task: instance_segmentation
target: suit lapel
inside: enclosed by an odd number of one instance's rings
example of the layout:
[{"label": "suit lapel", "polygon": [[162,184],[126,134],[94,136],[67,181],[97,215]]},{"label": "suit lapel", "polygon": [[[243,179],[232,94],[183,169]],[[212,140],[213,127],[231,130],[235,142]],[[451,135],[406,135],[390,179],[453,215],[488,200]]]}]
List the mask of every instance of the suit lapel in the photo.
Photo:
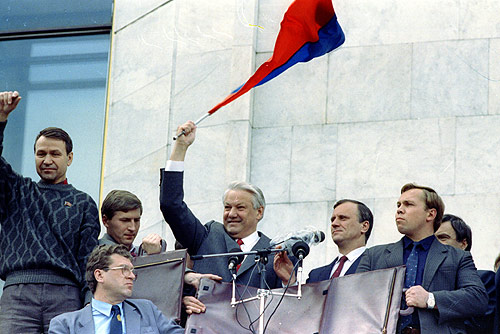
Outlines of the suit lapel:
[{"label": "suit lapel", "polygon": [[125,316],[125,321],[126,329],[127,333],[140,333],[140,329],[141,317],[139,310],[137,308],[131,301],[125,300],[123,303],[123,308]]},{"label": "suit lapel", "polygon": [[[242,263],[237,273],[237,277],[241,275],[246,271],[254,266],[255,263],[254,256],[252,255],[246,257],[244,261]],[[270,239],[264,235],[263,235],[259,232],[259,237],[260,237],[258,241],[254,246],[251,251],[262,249],[264,249],[269,246]],[[237,244],[233,239],[233,241],[237,246]]]},{"label": "suit lapel", "polygon": [[385,257],[386,267],[390,268],[398,266],[403,265],[403,239],[401,239],[401,240],[395,243],[391,244],[388,245],[384,252],[385,253]]},{"label": "suit lapel", "polygon": [[436,239],[434,239],[429,250],[426,260],[426,263],[424,269],[422,286],[426,289],[428,289],[431,282],[436,272],[441,264],[447,256],[448,251],[447,247],[443,245]]},{"label": "suit lapel", "polygon": [[81,315],[78,319],[76,328],[75,329],[75,333],[78,334],[94,334],[95,332],[94,324],[91,305],[89,304],[81,310]]},{"label": "suit lapel", "polygon": [[237,244],[235,240],[230,237],[227,233],[224,233],[224,238],[226,246],[226,251],[228,252],[235,249],[240,249],[239,245]]},{"label": "suit lapel", "polygon": [[318,277],[319,281],[323,280],[327,280],[330,279],[330,275],[332,271],[332,269],[334,265],[338,260],[338,255],[330,264],[322,268],[322,270],[318,273]]}]

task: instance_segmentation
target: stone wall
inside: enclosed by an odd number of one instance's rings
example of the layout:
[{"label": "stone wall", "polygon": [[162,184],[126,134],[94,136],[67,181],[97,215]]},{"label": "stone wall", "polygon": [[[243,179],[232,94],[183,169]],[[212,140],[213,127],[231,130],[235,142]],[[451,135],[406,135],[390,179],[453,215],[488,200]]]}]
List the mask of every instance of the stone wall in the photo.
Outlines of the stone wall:
[{"label": "stone wall", "polygon": [[[397,241],[401,236],[395,228],[394,215],[400,187],[409,181],[434,187],[446,202],[446,212],[461,216],[473,229],[473,255],[479,269],[492,269],[494,259],[500,250],[500,192],[497,185],[500,173],[500,3],[495,0],[400,1],[392,0],[334,0],[334,6],[347,40],[340,49],[308,63],[296,65],[279,77],[247,94],[201,123],[195,144],[190,148],[186,162],[185,185],[186,201],[201,221],[222,218],[221,196],[228,182],[236,179],[250,181],[263,189],[268,205],[259,229],[271,237],[310,226],[328,232],[333,203],[342,197],[363,200],[372,210],[376,219],[369,245]],[[214,0],[210,1],[190,0],[116,0],[112,57],[110,107],[108,116],[103,195],[112,189],[126,189],[138,194],[145,207],[139,238],[153,231],[162,234],[173,249],[173,237],[159,210],[159,168],[165,165],[177,124],[198,118],[248,78],[258,66],[270,57],[281,19],[291,0]],[[312,249],[304,271],[330,262],[337,254],[337,249],[328,236],[326,242]]]}]

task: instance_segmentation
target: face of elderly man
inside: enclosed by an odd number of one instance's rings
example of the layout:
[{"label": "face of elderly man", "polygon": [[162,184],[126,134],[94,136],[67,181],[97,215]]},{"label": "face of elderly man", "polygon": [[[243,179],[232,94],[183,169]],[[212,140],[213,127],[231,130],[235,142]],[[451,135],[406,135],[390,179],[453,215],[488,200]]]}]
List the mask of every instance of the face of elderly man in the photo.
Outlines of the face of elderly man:
[{"label": "face of elderly man", "polygon": [[245,190],[229,190],[226,195],[224,201],[224,207],[223,220],[224,226],[228,234],[235,239],[240,238],[240,239],[248,236],[256,231],[259,220],[262,219],[264,208],[262,207],[255,209],[253,205],[253,195]]}]

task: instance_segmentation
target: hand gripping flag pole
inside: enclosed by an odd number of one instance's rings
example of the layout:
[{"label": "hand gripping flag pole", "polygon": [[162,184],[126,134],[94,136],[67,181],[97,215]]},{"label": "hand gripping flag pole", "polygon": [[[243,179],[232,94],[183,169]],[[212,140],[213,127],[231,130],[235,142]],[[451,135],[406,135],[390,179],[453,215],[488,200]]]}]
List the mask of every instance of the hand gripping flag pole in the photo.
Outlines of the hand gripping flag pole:
[{"label": "hand gripping flag pole", "polygon": [[[206,114],[195,122],[196,125],[222,107],[233,101],[253,88],[271,80],[299,62],[306,62],[323,55],[337,48],[345,42],[345,36],[338,22],[331,0],[295,0],[285,12],[275,44],[273,55],[264,63],[258,69],[246,82],[235,90]],[[183,134],[181,131],[174,139]]]}]

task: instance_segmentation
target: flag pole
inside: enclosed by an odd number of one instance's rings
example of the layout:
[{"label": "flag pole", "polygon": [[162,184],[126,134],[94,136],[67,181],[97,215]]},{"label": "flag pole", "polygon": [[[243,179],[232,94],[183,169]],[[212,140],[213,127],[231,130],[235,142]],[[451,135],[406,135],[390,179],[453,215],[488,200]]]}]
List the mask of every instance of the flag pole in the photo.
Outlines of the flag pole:
[{"label": "flag pole", "polygon": [[[195,125],[197,125],[203,121],[205,119],[211,115],[211,113],[207,113],[194,122]],[[177,138],[183,135],[185,135],[185,131],[183,130],[182,132],[174,136],[173,139],[174,141],[178,139]]]}]

